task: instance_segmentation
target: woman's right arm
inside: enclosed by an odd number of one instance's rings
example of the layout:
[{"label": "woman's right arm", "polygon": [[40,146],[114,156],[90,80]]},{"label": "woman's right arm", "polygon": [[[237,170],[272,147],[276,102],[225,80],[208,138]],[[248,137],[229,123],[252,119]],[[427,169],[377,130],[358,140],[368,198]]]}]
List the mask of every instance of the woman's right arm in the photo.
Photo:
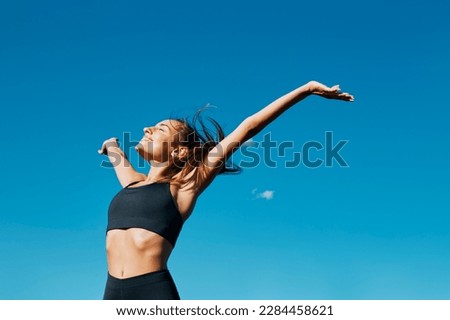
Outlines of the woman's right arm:
[{"label": "woman's right arm", "polygon": [[120,184],[124,187],[128,185],[132,182],[146,179],[146,175],[138,172],[133,168],[131,164],[128,160],[125,154],[120,148],[117,142],[119,140],[116,138],[111,138],[104,141],[101,148],[98,151],[99,154],[107,155],[111,164],[112,164]]}]

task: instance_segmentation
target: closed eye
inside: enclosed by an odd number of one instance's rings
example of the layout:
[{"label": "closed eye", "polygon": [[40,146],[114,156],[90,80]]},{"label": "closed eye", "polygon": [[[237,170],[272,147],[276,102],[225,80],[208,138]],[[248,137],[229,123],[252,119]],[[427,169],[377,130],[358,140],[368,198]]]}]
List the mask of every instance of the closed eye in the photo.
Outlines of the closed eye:
[{"label": "closed eye", "polygon": [[169,131],[169,127],[165,124],[160,124],[160,130],[165,131]]}]

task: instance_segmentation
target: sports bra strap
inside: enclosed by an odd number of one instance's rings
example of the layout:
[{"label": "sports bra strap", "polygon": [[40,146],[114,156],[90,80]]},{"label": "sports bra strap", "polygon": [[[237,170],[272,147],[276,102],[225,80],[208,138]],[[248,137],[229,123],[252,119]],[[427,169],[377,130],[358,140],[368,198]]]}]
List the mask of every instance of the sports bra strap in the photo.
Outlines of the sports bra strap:
[{"label": "sports bra strap", "polygon": [[130,186],[138,183],[141,182],[140,180],[138,181],[132,182],[123,188],[128,188]]}]

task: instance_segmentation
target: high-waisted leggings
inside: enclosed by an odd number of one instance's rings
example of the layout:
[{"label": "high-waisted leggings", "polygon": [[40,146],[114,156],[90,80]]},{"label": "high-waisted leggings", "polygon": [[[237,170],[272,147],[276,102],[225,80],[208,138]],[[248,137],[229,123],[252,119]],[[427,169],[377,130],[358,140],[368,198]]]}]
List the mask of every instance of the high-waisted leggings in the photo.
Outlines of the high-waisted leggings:
[{"label": "high-waisted leggings", "polygon": [[174,282],[168,270],[162,270],[133,277],[122,279],[115,278],[108,273],[108,276],[103,299],[106,300],[179,300],[180,298]]}]

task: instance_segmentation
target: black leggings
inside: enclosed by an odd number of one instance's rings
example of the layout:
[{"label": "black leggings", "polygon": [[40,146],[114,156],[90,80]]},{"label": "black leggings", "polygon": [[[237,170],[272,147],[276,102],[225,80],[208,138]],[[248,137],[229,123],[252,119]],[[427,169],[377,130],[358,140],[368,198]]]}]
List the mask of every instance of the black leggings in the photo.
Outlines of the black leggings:
[{"label": "black leggings", "polygon": [[122,279],[115,278],[108,273],[108,276],[103,299],[106,300],[181,300],[174,282],[168,270],[162,270],[133,277]]}]

